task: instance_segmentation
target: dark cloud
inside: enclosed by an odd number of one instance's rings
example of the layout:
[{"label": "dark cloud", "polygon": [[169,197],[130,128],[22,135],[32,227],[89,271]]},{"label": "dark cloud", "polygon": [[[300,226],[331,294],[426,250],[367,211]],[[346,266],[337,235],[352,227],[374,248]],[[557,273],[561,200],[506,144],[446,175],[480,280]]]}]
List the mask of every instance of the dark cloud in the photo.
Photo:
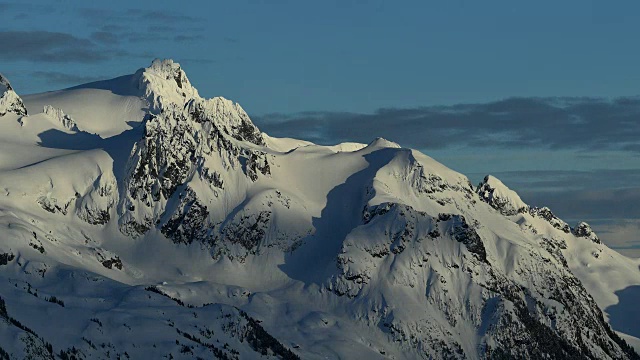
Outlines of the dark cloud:
[{"label": "dark cloud", "polygon": [[52,5],[42,4],[36,4],[24,2],[4,2],[0,4],[0,15],[9,15],[18,13],[23,14],[50,14],[56,11],[56,7]]},{"label": "dark cloud", "polygon": [[80,17],[86,21],[89,26],[95,28],[92,39],[98,42],[106,44],[116,44],[120,38],[132,43],[144,43],[174,41],[179,42],[194,41],[203,39],[204,26],[204,18],[186,15],[168,11],[138,9],[118,10],[95,8],[83,8],[78,10]]},{"label": "dark cloud", "polygon": [[617,189],[599,189],[577,190],[547,191],[521,191],[520,194],[523,199],[533,205],[542,206],[547,206],[560,217],[566,220],[617,219],[640,219],[640,187]]},{"label": "dark cloud", "polygon": [[[622,189],[637,186],[640,182],[640,168],[638,169],[609,169],[587,170],[583,171],[575,170],[511,171],[498,172],[492,174],[500,179],[508,186],[519,191],[541,192],[546,191],[564,191],[568,189],[578,191],[593,189]],[[471,179],[482,179],[486,174],[477,174],[468,174]]]},{"label": "dark cloud", "polygon": [[[606,162],[609,157],[601,150],[640,151],[640,97],[611,99],[575,98],[516,98],[484,104],[469,104],[401,109],[381,109],[372,114],[363,114],[343,112],[308,112],[288,115],[276,114],[253,117],[261,129],[274,136],[301,138],[324,144],[331,144],[346,141],[368,142],[375,137],[382,136],[408,147],[422,149],[454,149],[482,153],[491,148],[504,149],[503,158],[508,158],[512,150],[528,148],[534,153],[553,153],[553,151],[538,151],[572,149],[576,158],[580,157],[595,164]],[[615,226],[614,221],[621,219],[640,220],[640,162],[636,169],[614,170],[513,171],[493,173],[532,206],[548,206],[557,215],[574,225],[579,219],[595,223],[594,230],[607,242],[618,244],[640,243],[640,236],[627,227]],[[468,174],[471,180],[480,181],[485,174]],[[544,158],[531,159],[536,168],[545,162]],[[625,153],[630,158],[635,154]]]},{"label": "dark cloud", "polygon": [[598,234],[600,236],[608,237],[612,238],[621,232],[621,231],[628,232],[630,236],[628,236],[624,239],[627,244],[617,244],[630,248],[640,248],[640,220],[636,219],[616,219],[604,222],[596,220],[590,225],[600,227],[601,229]]},{"label": "dark cloud", "polygon": [[636,219],[609,219],[601,221],[597,220],[590,221],[590,225],[606,245],[625,255],[636,258],[640,257],[640,220]]},{"label": "dark cloud", "polygon": [[66,33],[42,31],[0,31],[0,48],[5,50],[0,53],[0,59],[5,60],[25,60],[39,62],[70,62],[91,63],[101,61],[109,58],[109,54],[99,49],[94,42],[90,40],[76,37]]},{"label": "dark cloud", "polygon": [[119,37],[112,32],[104,31],[96,31],[98,32],[93,32],[91,35],[91,39],[95,41],[100,43],[114,45],[112,44],[117,44],[119,41]]},{"label": "dark cloud", "polygon": [[[155,51],[159,42],[186,42],[202,40],[206,24],[203,18],[166,11],[138,9],[118,10],[99,8],[82,8],[76,13],[86,24],[91,33],[88,37],[57,31],[11,30],[0,31],[0,48],[6,49],[0,53],[0,61],[26,61],[46,63],[94,63],[121,57],[134,58],[150,53],[151,47]],[[0,3],[0,17],[8,17],[12,19],[23,14],[52,14],[60,11],[54,7],[14,2],[16,3]],[[58,75],[49,77],[52,82],[67,83],[70,78]],[[135,43],[137,54],[129,53],[130,43]],[[142,43],[150,43],[145,48],[137,45]]]},{"label": "dark cloud", "polygon": [[[496,177],[500,179],[505,185],[518,193],[525,202],[533,206],[547,206],[560,217],[566,220],[596,220],[615,219],[640,219],[640,168],[636,169],[600,169],[587,171],[571,170],[517,171],[508,171],[491,173]],[[470,179],[475,180],[481,179],[485,174],[468,174]]]},{"label": "dark cloud", "polygon": [[640,143],[635,143],[637,144],[628,144],[623,147],[623,149],[630,151],[632,151],[640,153]]},{"label": "dark cloud", "polygon": [[87,83],[97,81],[105,77],[88,76],[84,76],[65,73],[52,71],[37,71],[32,73],[34,77],[42,79],[52,84],[57,85],[74,85]]},{"label": "dark cloud", "polygon": [[640,97],[612,99],[592,98],[513,98],[485,104],[468,104],[400,109],[380,109],[372,114],[337,112],[307,112],[292,114],[271,114],[254,117],[263,130],[276,136],[298,137],[323,144],[350,141],[368,142],[375,137],[382,136],[408,147],[423,149],[440,149],[455,146],[518,148],[527,147],[532,148],[640,151]]},{"label": "dark cloud", "polygon": [[525,171],[501,172],[493,174],[518,193],[524,201],[532,206],[547,206],[558,216],[573,226],[579,221],[587,221],[602,240],[609,246],[629,255],[640,256],[640,250],[629,254],[625,249],[640,249],[640,173],[640,169],[617,170],[601,169],[590,171]]}]

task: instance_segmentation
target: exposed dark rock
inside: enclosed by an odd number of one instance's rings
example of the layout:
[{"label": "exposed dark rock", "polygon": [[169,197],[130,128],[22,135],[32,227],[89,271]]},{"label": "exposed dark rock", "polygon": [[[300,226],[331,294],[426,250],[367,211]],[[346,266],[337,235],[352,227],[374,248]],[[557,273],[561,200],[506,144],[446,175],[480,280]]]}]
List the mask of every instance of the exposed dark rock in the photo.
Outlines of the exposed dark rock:
[{"label": "exposed dark rock", "polygon": [[363,219],[365,224],[366,224],[373,220],[376,216],[380,216],[385,214],[391,210],[396,204],[392,203],[384,203],[379,205],[371,207],[365,206],[363,210]]},{"label": "exposed dark rock", "polygon": [[241,161],[243,166],[243,170],[248,177],[253,181],[258,181],[258,173],[265,175],[270,175],[270,166],[267,159],[266,153],[263,152],[249,151],[247,155],[241,158]]},{"label": "exposed dark rock", "polygon": [[273,354],[279,358],[285,360],[296,360],[301,358],[287,348],[279,341],[265,330],[258,321],[251,317],[245,312],[241,310],[238,310],[241,317],[247,321],[246,330],[242,337],[242,338],[246,339],[249,344],[255,351],[260,353],[263,355]]},{"label": "exposed dark rock", "polygon": [[37,203],[45,210],[51,213],[60,213],[64,215],[67,215],[70,206],[72,202],[71,200],[65,204],[61,206],[58,204],[57,199],[43,196],[37,199]]},{"label": "exposed dark rock", "polygon": [[21,98],[16,94],[9,81],[0,73],[0,117],[5,115],[8,113],[13,113],[19,116],[27,116],[27,110]]},{"label": "exposed dark rock", "polygon": [[[487,203],[492,207],[501,213],[506,216],[512,216],[521,213],[526,213],[530,207],[523,203],[517,194],[509,189],[497,179],[487,175],[481,183],[477,186],[476,192],[480,197],[481,200]],[[499,191],[495,186],[500,187]]]},{"label": "exposed dark rock", "polygon": [[549,208],[545,207],[539,208],[535,207],[530,209],[529,212],[532,216],[541,218],[545,220],[550,223],[553,227],[562,231],[566,233],[570,233],[571,231],[570,226],[565,222],[560,219],[553,214]]},{"label": "exposed dark rock", "polygon": [[[233,114],[226,114],[228,104],[223,101],[209,105],[203,100],[193,99],[188,102],[185,109],[168,104],[157,114],[148,116],[145,125],[145,137],[137,144],[129,165],[129,174],[126,185],[128,197],[122,211],[131,215],[136,220],[130,220],[121,226],[121,231],[127,233],[137,228],[143,230],[159,220],[161,214],[154,210],[153,218],[143,222],[134,211],[136,202],[152,210],[155,203],[169,201],[180,186],[184,184],[196,173],[213,188],[224,190],[224,173],[239,171],[236,166],[240,164],[247,178],[256,182],[260,176],[270,176],[269,155],[263,151],[237,146],[236,140],[246,141],[263,145],[262,135],[241,110]],[[207,159],[213,156],[223,160],[223,167],[213,170],[206,166]],[[242,125],[236,129],[224,121],[232,121],[223,117],[240,115]],[[175,220],[165,228],[169,231],[177,226]],[[128,226],[127,223],[136,223],[144,226]],[[214,105],[219,107],[207,108]]]},{"label": "exposed dark rock", "polygon": [[196,240],[203,241],[206,236],[207,230],[207,220],[209,213],[206,206],[199,201],[193,189],[187,188],[184,192],[178,207],[166,224],[162,226],[161,231],[164,235],[171,239],[176,243],[181,243],[188,244]]},{"label": "exposed dark rock", "polygon": [[220,173],[218,171],[212,170],[206,167],[202,167],[200,173],[202,178],[213,187],[222,190],[224,189],[224,182],[222,178]]},{"label": "exposed dark rock", "polygon": [[229,224],[224,228],[223,239],[227,242],[234,244],[239,244],[247,250],[255,250],[264,238],[266,230],[270,221],[271,213],[267,211],[262,211],[255,214],[244,215],[240,217],[238,221]]},{"label": "exposed dark rock", "polygon": [[579,222],[573,230],[573,234],[577,237],[584,238],[586,238],[597,244],[601,244],[601,242],[597,235],[593,232],[590,226],[585,222]]},{"label": "exposed dark rock", "polygon": [[96,210],[85,207],[85,209],[82,216],[80,216],[84,221],[92,225],[104,225],[108,223],[110,219],[110,215],[109,210],[98,209]]},{"label": "exposed dark rock", "polygon": [[123,264],[121,260],[118,256],[108,259],[104,260],[101,262],[104,267],[110,269],[114,267],[119,270],[123,270]]},{"label": "exposed dark rock", "polygon": [[7,265],[10,261],[14,260],[15,256],[13,253],[0,253],[0,266]]},{"label": "exposed dark rock", "polygon": [[464,216],[460,215],[451,215],[451,224],[452,226],[450,232],[453,238],[459,242],[464,244],[470,252],[475,254],[479,260],[488,264],[485,247],[480,237],[473,227],[468,224]]}]

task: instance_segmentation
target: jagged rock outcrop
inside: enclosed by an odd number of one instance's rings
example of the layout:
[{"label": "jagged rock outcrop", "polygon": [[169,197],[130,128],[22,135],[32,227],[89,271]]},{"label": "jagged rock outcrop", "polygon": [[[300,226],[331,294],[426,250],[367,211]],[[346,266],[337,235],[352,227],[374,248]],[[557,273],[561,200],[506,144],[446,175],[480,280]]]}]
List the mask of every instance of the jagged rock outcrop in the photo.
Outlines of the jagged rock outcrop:
[{"label": "jagged rock outcrop", "polygon": [[477,187],[476,191],[482,200],[490,205],[504,215],[509,216],[529,211],[529,206],[522,201],[518,194],[508,188],[498,179],[488,174],[481,183]]},{"label": "jagged rock outcrop", "polygon": [[7,78],[0,74],[0,116],[4,116],[8,113],[13,113],[19,116],[26,116],[27,112],[26,108],[21,98],[16,94]]},{"label": "jagged rock outcrop", "polygon": [[[239,105],[223,98],[201,99],[178,64],[168,60],[156,60],[149,68],[138,71],[139,83],[152,111],[147,114],[144,126],[144,138],[136,143],[127,166],[127,178],[124,185],[125,196],[120,202],[120,230],[127,235],[141,235],[157,224],[166,231],[175,234],[179,226],[175,221],[191,221],[189,213],[181,215],[164,212],[167,203],[174,195],[180,198],[187,197],[200,204],[197,193],[193,190],[183,193],[180,187],[197,174],[211,186],[215,196],[220,195],[225,179],[257,181],[260,176],[270,176],[269,158],[265,152],[250,146],[242,146],[243,142],[261,146],[265,146],[264,137]],[[204,237],[206,224],[201,224],[197,241],[208,242]],[[170,223],[158,224],[162,216],[170,218]],[[199,213],[208,215],[207,205],[201,205],[202,209]],[[177,236],[176,241],[185,242],[182,236]],[[202,221],[210,222],[205,215]],[[193,226],[185,225],[194,231]]]},{"label": "jagged rock outcrop", "polygon": [[191,84],[185,73],[178,64],[169,59],[161,60],[156,58],[148,68],[139,69],[133,76],[134,81],[139,90],[142,97],[146,99],[149,105],[149,110],[155,114],[162,112],[168,106],[172,104],[183,105],[191,99],[199,98],[198,92]]},{"label": "jagged rock outcrop", "polygon": [[562,231],[567,234],[571,232],[570,226],[565,222],[553,214],[553,212],[547,207],[537,208],[539,207],[534,207],[529,210],[529,212],[532,216],[542,218],[550,224],[555,228]]},{"label": "jagged rock outcrop", "polygon": [[571,227],[565,222],[559,218],[547,207],[531,207],[523,201],[517,193],[507,187],[498,179],[488,174],[477,188],[476,193],[480,196],[481,200],[485,202],[505,216],[513,216],[518,214],[529,213],[531,216],[538,217],[545,220],[555,228],[567,233],[571,233]]},{"label": "jagged rock outcrop", "polygon": [[212,241],[207,239],[210,224],[208,219],[209,213],[206,206],[198,200],[196,193],[191,188],[187,188],[181,195],[177,209],[166,223],[161,228],[162,233],[174,242],[179,243],[189,244],[195,241],[205,242],[209,243]]},{"label": "jagged rock outcrop", "polygon": [[[517,280],[504,270],[503,259],[488,257],[485,245],[489,231],[479,223],[471,224],[460,215],[443,214],[433,217],[405,205],[387,203],[365,209],[362,227],[348,236],[338,257],[338,274],[332,278],[327,288],[338,295],[350,297],[359,303],[372,294],[381,292],[383,296],[392,296],[384,285],[387,281],[411,295],[426,294],[426,304],[409,309],[413,320],[400,320],[399,310],[389,305],[376,309],[374,318],[369,320],[387,329],[396,341],[409,343],[436,358],[464,358],[468,353],[465,344],[456,342],[450,330],[468,326],[486,339],[481,348],[481,358],[511,358],[516,357],[535,358],[576,359],[588,356],[596,358],[633,358],[637,356],[609,327],[592,297],[568,269],[558,265],[552,254],[536,251],[523,251],[512,255],[511,261],[518,262]],[[442,314],[448,327],[429,319],[432,313]],[[613,341],[601,339],[599,334],[607,334]],[[462,283],[466,284],[463,290],[458,286]],[[476,296],[478,300],[468,300]]]},{"label": "jagged rock outcrop", "polygon": [[579,222],[576,226],[572,231],[575,236],[578,237],[582,238],[586,238],[597,244],[601,244],[601,242],[597,235],[595,234],[588,223],[584,222]]},{"label": "jagged rock outcrop", "polygon": [[68,130],[73,131],[79,131],[76,123],[72,117],[66,114],[60,109],[54,107],[50,105],[46,105],[43,110],[44,114],[48,115],[52,119],[60,124]]}]

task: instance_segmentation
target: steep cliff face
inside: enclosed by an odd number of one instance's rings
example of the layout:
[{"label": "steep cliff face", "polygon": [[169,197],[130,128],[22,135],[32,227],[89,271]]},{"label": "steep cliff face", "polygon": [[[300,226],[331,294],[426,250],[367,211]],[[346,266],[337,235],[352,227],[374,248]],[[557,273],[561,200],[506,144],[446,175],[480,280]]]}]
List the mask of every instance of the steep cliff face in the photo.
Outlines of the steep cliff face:
[{"label": "steep cliff face", "polygon": [[[123,184],[124,197],[120,198],[119,217],[120,229],[125,235],[139,237],[155,227],[175,243],[186,243],[199,242],[210,246],[228,237],[226,228],[221,226],[224,221],[230,230],[235,226],[233,221],[225,222],[227,214],[246,199],[246,190],[261,177],[270,177],[270,161],[263,136],[239,105],[223,98],[204,99],[199,96],[178,64],[166,60],[154,62],[151,67],[138,72],[142,92],[149,102],[151,110],[144,119],[144,137],[135,144],[128,162],[126,178]],[[207,210],[217,206],[226,209],[221,213]],[[256,223],[269,220],[258,216]],[[221,251],[217,247],[213,252]]]},{"label": "steep cliff face", "polygon": [[[422,154],[380,138],[366,144],[343,144],[328,148],[300,141],[271,138],[260,132],[240,106],[224,98],[202,99],[177,62],[159,59],[135,74],[62,92],[25,97],[30,109],[50,103],[22,127],[15,121],[0,122],[0,143],[18,144],[28,150],[23,157],[0,163],[0,304],[1,349],[15,357],[35,353],[81,358],[141,357],[296,358],[557,358],[637,359],[637,354],[610,327],[600,308],[615,302],[615,290],[640,281],[637,261],[624,258],[603,245],[585,222],[572,228],[546,208],[533,208],[492,175],[475,188],[466,177]],[[66,331],[57,331],[41,320],[66,321]],[[114,110],[110,117],[95,112],[102,107]],[[625,280],[609,275],[625,271]],[[78,103],[91,103],[92,113]],[[613,279],[602,286],[602,275]]]}]

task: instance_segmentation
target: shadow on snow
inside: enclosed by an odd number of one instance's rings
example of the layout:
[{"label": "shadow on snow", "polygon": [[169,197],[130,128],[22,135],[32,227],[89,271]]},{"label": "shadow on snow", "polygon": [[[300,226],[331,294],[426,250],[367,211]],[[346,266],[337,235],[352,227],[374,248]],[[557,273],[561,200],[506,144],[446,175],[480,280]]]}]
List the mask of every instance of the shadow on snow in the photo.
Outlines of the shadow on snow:
[{"label": "shadow on snow", "polygon": [[344,240],[352,230],[362,224],[362,213],[364,207],[373,194],[367,194],[367,189],[373,185],[372,181],[376,173],[384,166],[388,164],[399,151],[409,151],[404,149],[386,148],[374,151],[364,156],[369,165],[365,168],[351,175],[341,184],[332,189],[328,194],[326,205],[322,211],[320,217],[314,217],[312,222],[316,232],[303,239],[303,245],[285,256],[285,263],[279,267],[289,277],[303,282],[307,285],[314,284],[321,284],[328,280],[337,270],[337,256],[341,251]]},{"label": "shadow on snow", "polygon": [[640,285],[634,285],[615,292],[618,297],[619,302],[606,308],[605,311],[609,316],[609,323],[614,330],[639,338],[640,338]]},{"label": "shadow on snow", "polygon": [[113,172],[119,184],[123,181],[126,169],[126,164],[134,144],[138,141],[143,138],[144,129],[143,122],[137,122],[131,121],[127,124],[133,128],[116,135],[108,138],[103,138],[96,134],[81,131],[71,134],[54,129],[48,130],[37,135],[40,139],[39,145],[43,147],[70,150],[87,150],[102,149],[113,159]]}]

